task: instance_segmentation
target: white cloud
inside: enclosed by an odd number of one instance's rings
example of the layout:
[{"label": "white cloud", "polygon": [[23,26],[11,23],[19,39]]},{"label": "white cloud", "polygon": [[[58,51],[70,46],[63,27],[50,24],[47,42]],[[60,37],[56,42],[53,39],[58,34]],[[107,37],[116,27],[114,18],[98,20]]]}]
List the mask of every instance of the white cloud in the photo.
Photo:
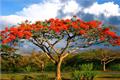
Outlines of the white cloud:
[{"label": "white cloud", "polygon": [[107,2],[102,4],[98,4],[96,1],[92,6],[85,9],[84,10],[85,13],[88,13],[93,14],[97,16],[101,15],[102,14],[107,17],[114,16],[120,16],[120,8],[118,4],[114,4],[113,2]]},{"label": "white cloud", "polygon": [[10,26],[17,25],[17,24],[22,22],[26,20],[27,19],[29,18],[27,18],[22,16],[14,15],[11,15],[7,16],[0,16],[0,22],[1,26],[0,24],[0,30],[4,29],[7,25],[9,27]]},{"label": "white cloud", "polygon": [[13,15],[1,16],[0,17],[0,25],[1,23],[0,27],[0,31],[2,29],[7,25],[16,25],[17,23],[21,23],[21,22],[26,20],[26,19],[30,21],[45,20],[43,19],[55,18],[58,14],[59,9],[61,8],[62,4],[60,4],[59,0],[54,1],[56,0],[47,0],[49,1],[45,0],[47,1],[41,2],[43,3],[33,4],[27,7],[23,8],[24,9],[18,12],[15,12],[17,13]]},{"label": "white cloud", "polygon": [[[26,19],[30,21],[34,21],[32,22],[39,20],[44,20],[46,19],[58,17],[59,15],[63,15],[64,19],[66,18],[70,18],[74,15],[78,13],[80,11],[86,13],[92,14],[98,16],[102,14],[103,14],[107,17],[114,16],[120,16],[120,7],[116,4],[112,3],[114,2],[109,2],[101,4],[95,3],[91,6],[86,8],[81,7],[81,5],[75,0],[66,0],[63,2],[60,1],[62,0],[44,0],[43,2],[35,4],[33,4],[27,7],[25,7],[20,11],[16,12],[16,14],[12,15],[4,16],[0,16],[0,22],[2,25],[2,26],[0,25],[0,30],[3,29],[4,25],[11,24],[15,25],[16,24],[26,20]],[[62,14],[59,12],[60,10],[62,13]]]},{"label": "white cloud", "polygon": [[45,2],[31,5],[29,7],[25,8],[23,8],[23,10],[19,12],[17,12],[17,15],[24,16],[30,18],[30,20],[34,20],[32,21],[37,20],[43,20],[51,18],[55,18],[58,14],[58,12],[61,8],[62,4],[59,3],[61,2],[55,1],[57,2],[53,1],[55,2],[51,1],[47,1],[49,2]]},{"label": "white cloud", "polygon": [[[42,2],[37,4],[33,4],[27,7],[25,7],[20,11],[16,12],[16,14],[12,15],[4,16],[0,16],[0,23],[2,23],[2,25],[6,24],[4,25],[11,24],[16,25],[16,24],[26,20],[26,19],[30,21],[34,21],[32,22],[39,20],[43,20],[51,18],[54,18],[62,14],[59,13],[59,9],[60,11],[61,9],[64,14],[71,13],[76,14],[80,8],[79,7],[78,2],[77,4],[76,0],[72,0],[66,1],[63,3],[62,4],[61,0],[46,0]],[[67,18],[67,16],[71,17],[73,15],[66,15]],[[4,28],[2,27],[4,26],[0,26],[0,29]]]},{"label": "white cloud", "polygon": [[16,24],[20,22],[24,21],[28,18],[26,18],[22,16],[12,15],[8,15],[10,16],[0,16],[1,21],[4,22],[6,23],[4,24]]},{"label": "white cloud", "polygon": [[63,11],[66,15],[66,13],[71,13],[75,14],[81,10],[81,8],[76,1],[72,0],[67,3],[65,5],[63,9]]}]

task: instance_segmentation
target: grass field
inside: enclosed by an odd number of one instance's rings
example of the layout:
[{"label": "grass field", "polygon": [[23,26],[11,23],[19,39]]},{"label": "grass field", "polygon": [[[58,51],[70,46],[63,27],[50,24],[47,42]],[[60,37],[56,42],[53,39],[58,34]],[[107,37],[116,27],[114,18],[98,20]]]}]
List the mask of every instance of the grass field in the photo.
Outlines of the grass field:
[{"label": "grass field", "polygon": [[[54,80],[55,76],[55,73],[53,72],[43,72],[41,73],[16,73],[12,74],[8,73],[10,74],[3,73],[5,74],[1,74],[1,76],[0,80],[24,80],[22,79],[26,76],[29,76],[33,78],[33,79],[28,79],[31,80],[45,80],[46,77],[50,78],[47,80]],[[96,76],[94,79],[95,80],[120,80],[120,72],[101,72],[101,74]],[[65,73],[66,72],[62,73],[62,76],[63,80],[72,80],[71,73],[72,72],[67,72]],[[38,76],[43,78],[39,79],[34,79],[34,78]]]}]

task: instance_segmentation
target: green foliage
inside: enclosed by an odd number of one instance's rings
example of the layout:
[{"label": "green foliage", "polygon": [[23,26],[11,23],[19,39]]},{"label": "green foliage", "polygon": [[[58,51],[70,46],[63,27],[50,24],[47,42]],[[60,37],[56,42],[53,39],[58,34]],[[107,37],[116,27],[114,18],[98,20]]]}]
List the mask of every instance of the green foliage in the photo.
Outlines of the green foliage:
[{"label": "green foliage", "polygon": [[80,80],[82,76],[80,73],[80,71],[76,71],[72,73],[72,76],[74,80]]},{"label": "green foliage", "polygon": [[78,70],[74,72],[73,73],[72,75],[74,80],[79,80],[83,79],[88,80],[93,80],[93,79],[97,74],[97,72],[91,70],[93,70],[93,63],[88,63],[90,64],[82,64],[80,69],[81,71]]},{"label": "green foliage", "polygon": [[74,80],[93,80],[93,78],[99,73],[95,71],[76,71],[72,73],[72,76]]},{"label": "green foliage", "polygon": [[32,67],[29,65],[24,68],[23,69],[24,72],[31,72],[32,71]]},{"label": "green foliage", "polygon": [[116,71],[120,71],[120,64],[113,64],[115,65],[111,65],[109,66],[110,70]]},{"label": "green foliage", "polygon": [[84,71],[92,71],[93,69],[93,63],[88,63],[90,64],[82,64],[81,66],[81,70]]},{"label": "green foliage", "polygon": [[46,65],[45,70],[46,71],[55,71],[56,70],[55,65],[51,62],[50,62]]}]

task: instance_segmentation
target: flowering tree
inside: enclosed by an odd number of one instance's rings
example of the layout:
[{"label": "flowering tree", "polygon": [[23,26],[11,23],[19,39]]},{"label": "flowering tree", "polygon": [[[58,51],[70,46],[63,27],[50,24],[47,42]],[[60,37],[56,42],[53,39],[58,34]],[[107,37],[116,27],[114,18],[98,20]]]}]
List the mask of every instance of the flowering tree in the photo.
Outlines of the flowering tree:
[{"label": "flowering tree", "polygon": [[[56,78],[57,80],[61,80],[61,72],[60,70],[61,64],[64,58],[70,53],[74,50],[78,48],[85,48],[90,46],[93,45],[105,42],[107,42],[113,45],[120,45],[120,37],[116,35],[116,33],[111,31],[109,28],[104,28],[103,29],[102,24],[100,21],[94,20],[87,22],[83,21],[75,16],[71,19],[52,19],[54,18],[44,21],[37,21],[37,22],[32,24],[27,21],[17,26],[9,28],[5,28],[5,30],[1,31],[1,35],[0,33],[2,44],[7,44],[12,42],[14,45],[16,44],[18,40],[25,39],[29,40],[31,42],[35,45],[39,47],[56,66]],[[64,46],[63,46],[60,48],[59,48],[55,45],[62,45],[61,41],[64,41]],[[57,58],[52,55],[55,54],[57,55]]]}]

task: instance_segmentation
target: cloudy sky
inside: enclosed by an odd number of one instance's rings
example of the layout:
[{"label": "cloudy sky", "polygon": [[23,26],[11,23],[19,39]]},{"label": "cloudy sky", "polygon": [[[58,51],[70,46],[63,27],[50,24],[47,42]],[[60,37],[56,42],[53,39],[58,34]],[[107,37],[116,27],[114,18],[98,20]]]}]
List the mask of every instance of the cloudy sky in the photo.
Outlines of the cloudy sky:
[{"label": "cloudy sky", "polygon": [[101,20],[107,24],[111,24],[117,26],[118,30],[120,29],[120,0],[0,0],[1,6],[0,5],[1,10],[0,17],[0,30],[2,30],[5,26],[10,25],[8,26],[15,25],[18,23],[21,23],[22,21],[29,20],[33,22],[37,20],[43,20],[51,18],[56,18],[54,17],[61,18],[71,18],[71,16],[76,15],[82,19],[83,19],[87,21],[95,19]]}]

